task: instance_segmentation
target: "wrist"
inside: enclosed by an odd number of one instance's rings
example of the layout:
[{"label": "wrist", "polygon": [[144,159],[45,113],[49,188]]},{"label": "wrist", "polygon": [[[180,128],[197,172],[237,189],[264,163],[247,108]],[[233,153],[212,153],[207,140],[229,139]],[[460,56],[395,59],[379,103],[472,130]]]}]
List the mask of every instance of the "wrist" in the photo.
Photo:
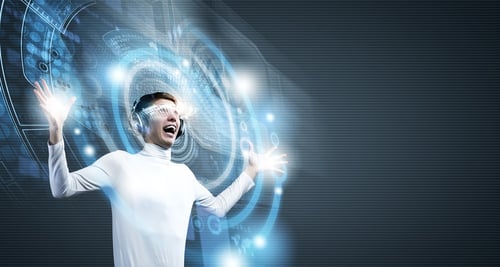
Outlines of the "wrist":
[{"label": "wrist", "polygon": [[258,170],[254,167],[248,166],[244,171],[247,175],[253,179],[257,176]]},{"label": "wrist", "polygon": [[62,140],[63,136],[63,132],[62,127],[56,126],[51,125],[49,129],[49,144],[53,145],[56,144]]}]

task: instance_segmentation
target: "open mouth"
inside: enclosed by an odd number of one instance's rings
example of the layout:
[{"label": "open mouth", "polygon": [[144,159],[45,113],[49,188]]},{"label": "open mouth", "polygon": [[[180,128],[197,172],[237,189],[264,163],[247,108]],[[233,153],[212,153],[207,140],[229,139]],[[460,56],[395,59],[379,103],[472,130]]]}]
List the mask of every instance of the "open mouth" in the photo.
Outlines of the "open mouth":
[{"label": "open mouth", "polygon": [[174,125],[167,125],[169,126],[165,126],[163,129],[164,132],[166,133],[175,134],[176,128]]}]

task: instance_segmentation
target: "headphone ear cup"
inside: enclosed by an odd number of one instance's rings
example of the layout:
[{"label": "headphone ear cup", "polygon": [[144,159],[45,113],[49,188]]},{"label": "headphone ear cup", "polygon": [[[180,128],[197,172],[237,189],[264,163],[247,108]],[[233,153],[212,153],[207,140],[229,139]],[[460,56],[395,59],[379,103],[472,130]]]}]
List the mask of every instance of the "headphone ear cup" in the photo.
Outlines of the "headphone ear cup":
[{"label": "headphone ear cup", "polygon": [[132,125],[133,129],[139,133],[139,134],[143,134],[144,132],[144,126],[142,121],[140,117],[137,113],[134,112],[132,116]]},{"label": "headphone ear cup", "polygon": [[185,125],[184,127],[184,122],[181,118],[180,121],[180,126],[176,136],[176,139],[184,135],[185,129],[184,130]]}]

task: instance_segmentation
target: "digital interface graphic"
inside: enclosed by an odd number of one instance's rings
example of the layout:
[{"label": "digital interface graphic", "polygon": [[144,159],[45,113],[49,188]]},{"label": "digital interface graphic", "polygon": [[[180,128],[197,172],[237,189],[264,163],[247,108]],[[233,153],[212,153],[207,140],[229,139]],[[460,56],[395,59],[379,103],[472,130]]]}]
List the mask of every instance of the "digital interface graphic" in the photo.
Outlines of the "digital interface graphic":
[{"label": "digital interface graphic", "polygon": [[[287,108],[282,96],[282,89],[291,84],[269,65],[249,38],[244,36],[233,26],[212,11],[208,3],[179,1],[128,1],[4,0],[0,8],[0,88],[0,189],[13,200],[28,199],[16,177],[29,177],[33,179],[48,179],[46,147],[48,126],[32,90],[35,81],[45,79],[56,95],[63,100],[75,95],[77,100],[65,125],[64,137],[70,171],[87,166],[105,153],[119,149],[134,153],[141,149],[143,141],[130,130],[129,120],[132,103],[142,95],[157,91],[167,91],[180,98],[188,114],[186,134],[177,141],[173,148],[173,159],[188,165],[202,183],[215,195],[232,182],[244,168],[244,154],[251,143],[259,153],[276,146],[288,154],[286,142],[280,139],[280,134],[287,129],[285,112]],[[287,172],[262,174],[257,178],[255,188],[242,199],[224,219],[194,210],[191,220],[186,260],[202,259],[205,266],[222,266],[220,261],[241,262],[241,267],[252,263],[271,264],[276,260],[283,263],[283,259],[275,255],[286,254],[287,244],[271,247],[279,211],[282,194],[286,193]],[[202,249],[190,248],[191,242],[197,243]],[[273,251],[280,246],[282,251]]]}]

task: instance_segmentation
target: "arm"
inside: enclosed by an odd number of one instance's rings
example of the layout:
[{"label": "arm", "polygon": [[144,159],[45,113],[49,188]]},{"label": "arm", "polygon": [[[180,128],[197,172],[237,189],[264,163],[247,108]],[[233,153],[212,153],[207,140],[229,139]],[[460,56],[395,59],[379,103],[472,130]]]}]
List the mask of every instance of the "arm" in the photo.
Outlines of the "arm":
[{"label": "arm", "polygon": [[219,217],[223,217],[236,203],[245,193],[251,189],[254,185],[253,179],[244,171],[235,181],[216,197],[215,197],[202,185],[195,179],[196,187],[196,197],[197,201],[196,204],[204,208],[208,212],[213,214]]},{"label": "arm", "polygon": [[204,187],[197,181],[197,205],[204,207],[207,211],[216,215],[216,216],[223,217],[236,203],[240,198],[254,186],[254,180],[259,171],[270,170],[280,172],[284,171],[276,166],[288,163],[284,159],[287,154],[282,154],[274,157],[272,154],[275,150],[276,146],[264,154],[258,154],[254,153],[252,145],[250,143],[250,149],[247,156],[248,160],[247,166],[240,176],[228,187],[216,197],[215,197]]},{"label": "arm", "polygon": [[287,155],[285,154],[281,154],[276,156],[272,153],[278,148],[276,147],[272,148],[263,154],[255,154],[252,143],[249,143],[249,149],[246,155],[248,161],[247,166],[244,171],[248,176],[254,179],[259,172],[269,170],[281,173],[285,172],[280,168],[277,167],[280,165],[284,165],[288,163],[285,159]]},{"label": "arm", "polygon": [[105,162],[110,158],[110,154],[109,154],[101,158],[93,164],[87,167],[71,173],[68,170],[66,158],[64,150],[64,144],[62,141],[56,144],[48,146],[49,152],[49,181],[52,195],[56,198],[68,197],[77,193],[87,191],[96,190],[106,185],[109,185],[111,180],[106,170],[106,166],[110,166],[110,164]]},{"label": "arm", "polygon": [[60,197],[69,196],[81,191],[94,190],[106,183],[108,177],[105,171],[98,167],[88,167],[74,173],[70,173],[68,169],[64,150],[63,135],[63,129],[64,123],[72,106],[77,98],[72,98],[64,105],[57,102],[46,82],[42,78],[41,83],[35,82],[35,87],[34,92],[47,119],[49,124],[49,178],[51,190],[54,197]]}]

